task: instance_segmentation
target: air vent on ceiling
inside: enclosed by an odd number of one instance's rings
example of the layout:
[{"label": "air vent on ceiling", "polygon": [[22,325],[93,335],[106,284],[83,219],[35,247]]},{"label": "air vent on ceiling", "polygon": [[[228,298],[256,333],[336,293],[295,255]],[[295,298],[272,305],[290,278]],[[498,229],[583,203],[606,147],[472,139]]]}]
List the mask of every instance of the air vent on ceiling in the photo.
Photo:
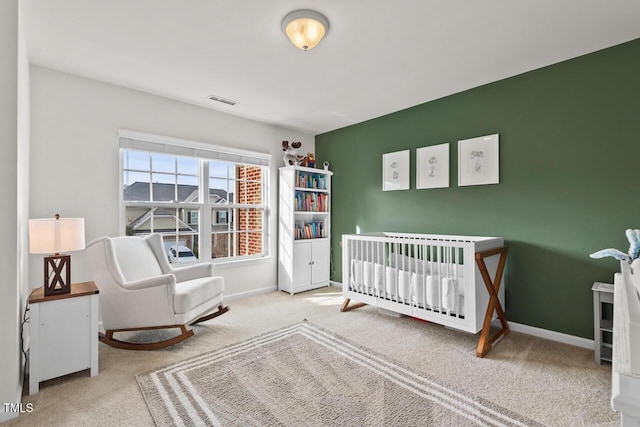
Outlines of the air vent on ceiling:
[{"label": "air vent on ceiling", "polygon": [[220,102],[232,106],[237,104],[237,102],[232,100],[220,97],[216,95],[210,95],[206,98],[213,101],[215,101]]}]

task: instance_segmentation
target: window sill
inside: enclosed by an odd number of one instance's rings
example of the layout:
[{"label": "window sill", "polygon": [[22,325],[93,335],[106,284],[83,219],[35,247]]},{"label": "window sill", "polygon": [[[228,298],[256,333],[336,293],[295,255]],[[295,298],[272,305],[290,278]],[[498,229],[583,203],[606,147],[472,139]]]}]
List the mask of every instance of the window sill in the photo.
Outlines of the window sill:
[{"label": "window sill", "polygon": [[270,262],[273,258],[272,256],[268,255],[263,257],[243,259],[239,259],[219,260],[220,261],[212,260],[215,267],[219,267],[223,268],[228,267],[239,267],[254,264],[261,264]]}]

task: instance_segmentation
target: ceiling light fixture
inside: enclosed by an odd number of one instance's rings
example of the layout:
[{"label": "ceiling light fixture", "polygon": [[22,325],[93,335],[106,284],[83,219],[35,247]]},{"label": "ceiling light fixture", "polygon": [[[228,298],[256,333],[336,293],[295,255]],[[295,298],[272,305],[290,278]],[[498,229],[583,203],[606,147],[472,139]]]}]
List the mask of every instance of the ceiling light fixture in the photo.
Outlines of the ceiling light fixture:
[{"label": "ceiling light fixture", "polygon": [[314,48],[323,38],[329,28],[329,23],[326,17],[319,13],[311,10],[298,10],[292,12],[285,16],[282,22],[282,30],[296,47],[305,51]]}]

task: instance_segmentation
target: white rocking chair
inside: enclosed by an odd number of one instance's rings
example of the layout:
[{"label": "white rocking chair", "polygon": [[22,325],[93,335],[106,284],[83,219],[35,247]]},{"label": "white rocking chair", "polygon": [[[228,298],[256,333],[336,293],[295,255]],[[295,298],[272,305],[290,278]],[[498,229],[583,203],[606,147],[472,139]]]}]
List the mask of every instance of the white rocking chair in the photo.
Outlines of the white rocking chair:
[{"label": "white rocking chair", "polygon": [[[160,234],[152,234],[145,237],[101,237],[87,244],[87,252],[95,282],[100,292],[99,299],[102,323],[105,333],[100,335],[100,341],[117,348],[140,350],[153,350],[179,343],[195,334],[186,326],[215,318],[229,310],[223,305],[224,277],[214,276],[212,263],[201,263],[178,267],[169,264]],[[179,328],[182,334],[163,341],[150,343],[134,343],[118,340],[113,337],[114,332],[160,329]]]}]

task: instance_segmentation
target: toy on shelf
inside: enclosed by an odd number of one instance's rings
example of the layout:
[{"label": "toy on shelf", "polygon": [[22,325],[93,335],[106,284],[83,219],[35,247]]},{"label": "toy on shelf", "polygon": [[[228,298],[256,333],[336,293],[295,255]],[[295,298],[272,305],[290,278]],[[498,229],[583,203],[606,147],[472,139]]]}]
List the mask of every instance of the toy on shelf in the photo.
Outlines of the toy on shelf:
[{"label": "toy on shelf", "polygon": [[304,167],[315,168],[315,163],[314,154],[312,153],[308,153],[307,156],[302,157],[300,161],[299,165]]},{"label": "toy on shelf", "polygon": [[297,155],[297,151],[296,150],[302,146],[302,142],[293,142],[289,146],[289,141],[283,140],[282,143],[282,149],[285,153],[283,157],[284,162],[285,166],[299,165],[301,156]]}]

